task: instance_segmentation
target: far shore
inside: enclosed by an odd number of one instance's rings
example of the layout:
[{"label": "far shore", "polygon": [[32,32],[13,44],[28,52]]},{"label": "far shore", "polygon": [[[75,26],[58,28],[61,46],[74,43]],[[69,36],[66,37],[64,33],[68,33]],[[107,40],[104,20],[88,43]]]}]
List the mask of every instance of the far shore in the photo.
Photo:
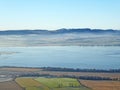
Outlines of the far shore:
[{"label": "far shore", "polygon": [[18,68],[25,69],[40,69],[44,71],[53,71],[66,72],[88,72],[101,73],[120,73],[120,69],[94,69],[96,68],[89,69],[85,68],[85,69],[76,68],[72,68],[58,67],[26,67],[12,66],[0,66],[0,68],[10,68],[8,69],[13,68],[20,69]]}]

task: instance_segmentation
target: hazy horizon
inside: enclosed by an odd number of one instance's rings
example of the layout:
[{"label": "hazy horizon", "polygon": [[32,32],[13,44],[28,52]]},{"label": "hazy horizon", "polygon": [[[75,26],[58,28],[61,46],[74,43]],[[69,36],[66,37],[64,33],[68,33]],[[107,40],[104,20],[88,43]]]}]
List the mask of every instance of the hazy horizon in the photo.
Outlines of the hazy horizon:
[{"label": "hazy horizon", "polygon": [[54,31],[62,29],[86,29],[97,30],[101,29],[99,30],[120,30],[120,29],[113,29],[109,28],[107,29],[95,28],[60,28],[56,29],[13,29],[1,30],[0,31],[13,31],[24,30],[22,31],[27,30],[43,30],[44,31],[45,30],[50,31]]}]

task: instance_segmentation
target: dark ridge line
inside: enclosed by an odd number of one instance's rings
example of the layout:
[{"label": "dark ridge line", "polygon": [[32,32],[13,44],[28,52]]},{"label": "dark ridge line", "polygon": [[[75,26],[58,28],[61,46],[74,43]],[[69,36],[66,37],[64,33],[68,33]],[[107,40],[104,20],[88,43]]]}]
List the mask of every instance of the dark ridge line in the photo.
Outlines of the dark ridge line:
[{"label": "dark ridge line", "polygon": [[39,29],[31,30],[27,29],[29,30],[10,30],[0,31],[0,35],[21,35],[36,34],[44,34],[42,35],[47,34],[59,34],[74,33],[82,33],[80,34],[85,33],[100,34],[120,34],[120,30],[109,29],[103,30],[105,29],[95,29],[83,28],[73,29],[69,29],[61,28],[63,29],[51,30],[45,30]]}]

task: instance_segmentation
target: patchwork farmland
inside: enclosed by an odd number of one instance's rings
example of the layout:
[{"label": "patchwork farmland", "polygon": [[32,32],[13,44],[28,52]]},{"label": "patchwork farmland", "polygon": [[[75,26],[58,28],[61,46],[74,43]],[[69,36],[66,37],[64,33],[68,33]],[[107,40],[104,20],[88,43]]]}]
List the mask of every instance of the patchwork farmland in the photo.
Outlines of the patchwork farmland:
[{"label": "patchwork farmland", "polygon": [[[105,73],[83,72],[75,72],[51,71],[45,71],[41,69],[37,68],[17,68],[13,67],[15,68],[0,68],[0,90],[120,90],[120,73]],[[98,77],[107,77],[111,79],[112,80],[88,80],[84,79],[76,80],[81,76],[85,76],[85,77],[89,76]],[[72,79],[71,76],[74,76]]]},{"label": "patchwork farmland", "polygon": [[67,78],[17,78],[15,81],[23,88],[26,90],[90,90],[90,89],[83,86],[79,83],[80,82],[75,79]]}]

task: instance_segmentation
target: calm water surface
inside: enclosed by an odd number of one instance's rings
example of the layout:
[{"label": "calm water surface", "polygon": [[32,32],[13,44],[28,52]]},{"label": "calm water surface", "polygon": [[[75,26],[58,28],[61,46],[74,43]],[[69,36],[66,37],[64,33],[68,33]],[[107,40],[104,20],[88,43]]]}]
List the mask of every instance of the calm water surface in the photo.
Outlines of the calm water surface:
[{"label": "calm water surface", "polygon": [[59,67],[76,68],[87,68],[92,69],[90,68],[103,69],[120,69],[120,47],[88,47],[70,46],[47,46],[43,47],[4,47],[0,48],[0,66],[16,66],[33,67]]}]

